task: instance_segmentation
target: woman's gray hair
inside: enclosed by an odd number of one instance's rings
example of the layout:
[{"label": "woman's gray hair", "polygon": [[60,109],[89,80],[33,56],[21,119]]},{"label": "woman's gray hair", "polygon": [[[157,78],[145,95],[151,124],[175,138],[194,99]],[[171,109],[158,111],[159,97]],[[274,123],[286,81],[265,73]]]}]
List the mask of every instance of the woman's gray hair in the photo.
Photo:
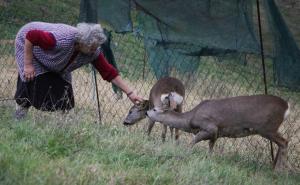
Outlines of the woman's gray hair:
[{"label": "woman's gray hair", "polygon": [[100,24],[81,23],[79,23],[78,25],[77,23],[78,34],[76,34],[76,41],[89,47],[93,45],[95,45],[99,46],[105,42],[107,38]]}]

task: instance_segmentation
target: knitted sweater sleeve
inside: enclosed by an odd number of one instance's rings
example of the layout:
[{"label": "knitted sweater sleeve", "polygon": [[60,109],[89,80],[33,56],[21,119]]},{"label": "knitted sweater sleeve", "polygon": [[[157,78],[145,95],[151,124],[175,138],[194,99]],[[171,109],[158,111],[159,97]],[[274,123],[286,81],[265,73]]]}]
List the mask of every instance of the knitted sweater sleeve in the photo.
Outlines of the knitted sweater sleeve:
[{"label": "knitted sweater sleeve", "polygon": [[94,67],[95,67],[102,77],[105,80],[109,82],[119,75],[118,71],[110,64],[108,62],[104,56],[102,52],[101,52],[96,60],[92,63]]},{"label": "knitted sweater sleeve", "polygon": [[32,30],[26,33],[26,39],[30,41],[34,46],[38,46],[45,50],[49,50],[54,48],[56,44],[56,40],[52,33],[40,30]]}]

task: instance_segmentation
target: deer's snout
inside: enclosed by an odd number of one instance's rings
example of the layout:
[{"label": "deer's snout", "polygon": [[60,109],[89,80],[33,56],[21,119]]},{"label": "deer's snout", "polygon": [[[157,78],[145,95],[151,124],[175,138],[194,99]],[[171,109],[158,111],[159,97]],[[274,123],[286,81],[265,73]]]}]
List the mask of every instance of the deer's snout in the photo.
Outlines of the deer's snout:
[{"label": "deer's snout", "polygon": [[146,116],[148,116],[147,110],[145,113]]},{"label": "deer's snout", "polygon": [[124,120],[123,125],[128,126],[132,124],[128,122],[127,122],[125,122]]}]

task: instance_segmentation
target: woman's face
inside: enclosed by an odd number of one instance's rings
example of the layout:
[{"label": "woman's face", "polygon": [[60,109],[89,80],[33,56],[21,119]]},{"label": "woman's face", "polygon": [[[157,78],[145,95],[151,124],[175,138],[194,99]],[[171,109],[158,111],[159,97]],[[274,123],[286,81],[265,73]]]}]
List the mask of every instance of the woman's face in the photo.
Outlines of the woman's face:
[{"label": "woman's face", "polygon": [[79,51],[85,54],[91,54],[95,52],[98,47],[96,44],[92,45],[93,46],[88,46],[81,43],[79,45]]}]

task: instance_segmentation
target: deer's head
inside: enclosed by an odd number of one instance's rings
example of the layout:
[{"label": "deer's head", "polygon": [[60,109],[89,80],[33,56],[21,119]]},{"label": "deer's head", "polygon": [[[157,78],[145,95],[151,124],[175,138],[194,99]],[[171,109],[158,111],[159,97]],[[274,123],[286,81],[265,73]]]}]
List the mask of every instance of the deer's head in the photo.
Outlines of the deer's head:
[{"label": "deer's head", "polygon": [[183,97],[175,92],[170,92],[169,94],[165,94],[161,96],[162,107],[154,107],[154,108],[147,111],[146,114],[151,120],[156,121],[161,121],[165,118],[167,114],[166,113],[171,111],[171,112],[175,110],[178,106],[178,105],[182,104],[183,100]]},{"label": "deer's head", "polygon": [[161,95],[162,109],[163,110],[174,110],[180,105],[183,103],[183,99],[184,99],[182,96],[175,92],[169,92],[171,93]]},{"label": "deer's head", "polygon": [[131,107],[123,123],[125,125],[132,125],[145,118],[146,116],[146,112],[149,108],[149,100],[145,100]]},{"label": "deer's head", "polygon": [[157,107],[155,107],[151,109],[146,112],[147,117],[150,119],[154,121],[162,121],[162,120],[164,117],[164,113],[168,111],[168,109],[164,109]]}]

